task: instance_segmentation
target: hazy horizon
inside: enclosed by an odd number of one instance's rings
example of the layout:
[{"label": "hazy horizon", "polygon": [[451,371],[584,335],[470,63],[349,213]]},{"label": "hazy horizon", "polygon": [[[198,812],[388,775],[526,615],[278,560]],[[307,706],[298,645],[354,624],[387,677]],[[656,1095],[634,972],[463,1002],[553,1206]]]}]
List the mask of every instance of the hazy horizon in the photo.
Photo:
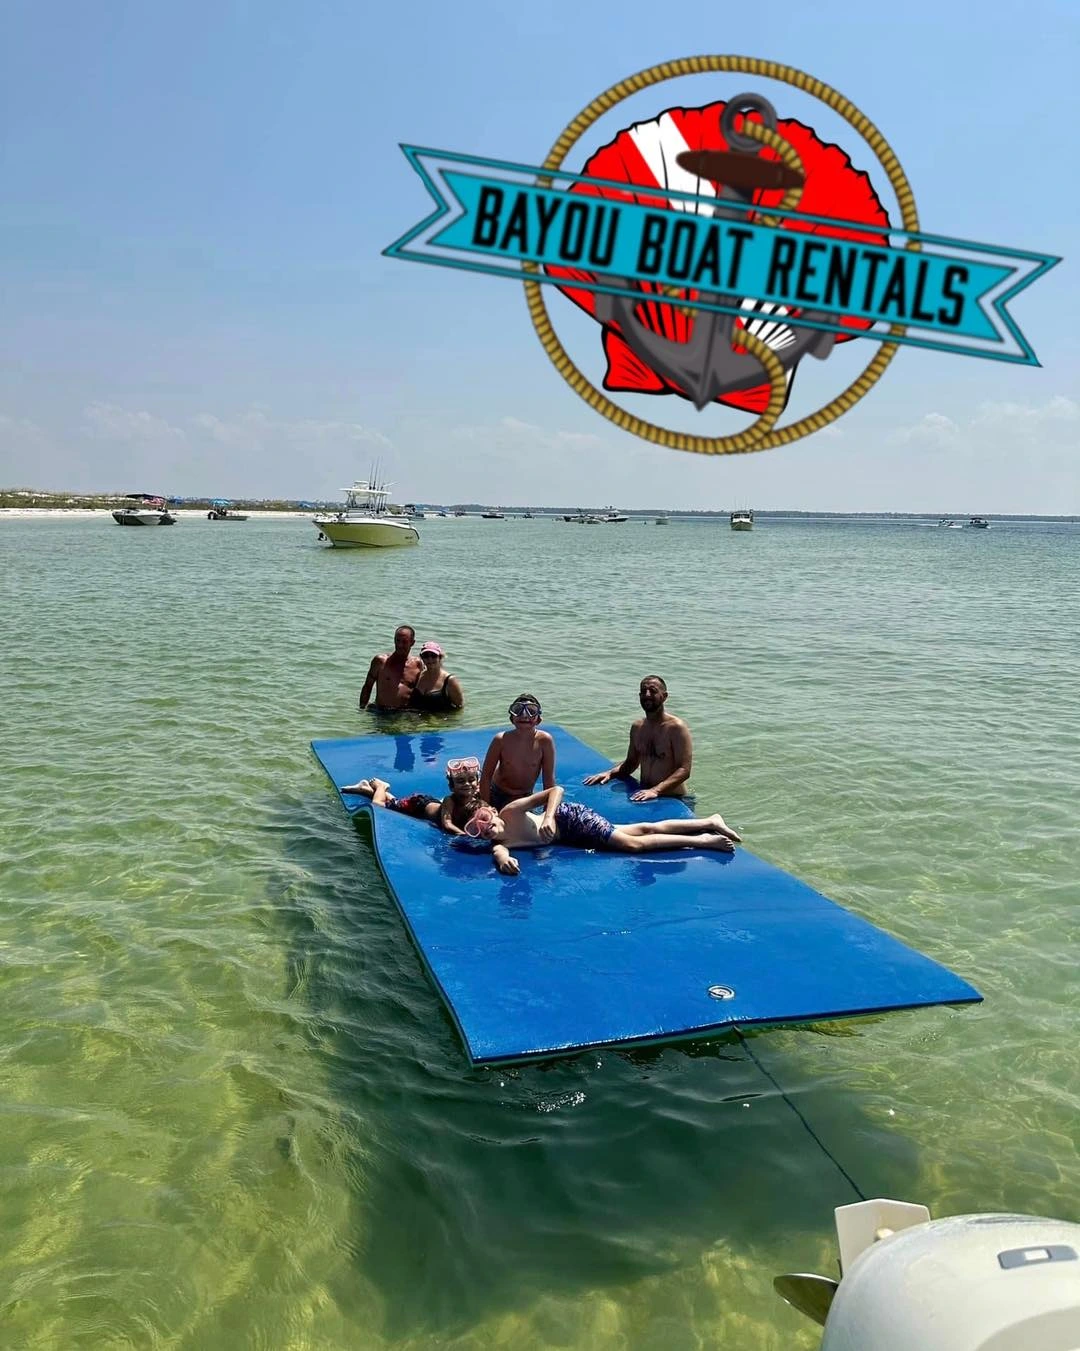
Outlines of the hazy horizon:
[{"label": "hazy horizon", "polygon": [[[552,515],[582,511],[588,514],[610,510],[637,515],[715,516],[724,519],[733,511],[746,509],[746,504],[734,504],[729,507],[695,508],[654,505],[630,507],[617,504],[560,504],[546,505],[524,502],[513,504],[460,500],[437,502],[421,501],[402,505],[414,505],[422,511],[456,510],[498,510],[513,514],[528,511]],[[959,520],[981,517],[992,520],[1038,520],[1071,522],[1080,520],[1080,513],[1026,513],[954,511],[926,508],[899,510],[880,508],[849,510],[811,509],[788,506],[752,506],[755,516],[840,516],[891,517]],[[22,494],[59,497],[65,494],[75,499],[89,497],[122,499],[127,494],[106,490],[77,493],[69,491],[18,487],[0,487],[0,497]],[[262,497],[238,492],[228,501],[248,507],[278,501],[287,509],[304,510],[304,500],[285,497]],[[163,494],[171,504],[182,505],[188,502],[206,504],[216,499],[216,494],[189,494],[182,496]],[[310,500],[312,507],[323,507],[341,502],[341,497]]]}]

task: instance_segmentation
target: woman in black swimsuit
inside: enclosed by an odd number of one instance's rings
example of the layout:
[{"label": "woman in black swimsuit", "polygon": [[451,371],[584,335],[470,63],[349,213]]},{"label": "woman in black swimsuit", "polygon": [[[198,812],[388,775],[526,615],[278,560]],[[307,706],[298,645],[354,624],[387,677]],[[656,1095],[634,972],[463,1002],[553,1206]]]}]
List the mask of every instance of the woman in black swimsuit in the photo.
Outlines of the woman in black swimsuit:
[{"label": "woman in black swimsuit", "polygon": [[423,663],[423,669],[412,691],[408,707],[414,710],[429,712],[446,712],[463,708],[464,698],[458,677],[444,672],[442,665],[444,651],[438,643],[429,640],[420,648],[420,657]]}]

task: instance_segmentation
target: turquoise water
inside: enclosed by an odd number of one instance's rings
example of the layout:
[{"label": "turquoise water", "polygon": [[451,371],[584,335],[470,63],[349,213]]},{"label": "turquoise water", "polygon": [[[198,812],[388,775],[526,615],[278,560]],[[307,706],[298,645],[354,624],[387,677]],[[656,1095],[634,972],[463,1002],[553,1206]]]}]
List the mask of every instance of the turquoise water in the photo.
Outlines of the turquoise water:
[{"label": "turquoise water", "polygon": [[30,1348],[547,1348],[813,1348],[816,1330],[771,1291],[780,1270],[835,1271],[831,1210],[856,1194],[738,1040],[628,1054],[607,1051],[514,1071],[471,1070],[377,872],[364,825],[349,821],[308,749],[309,739],[375,730],[355,702],[369,659],[404,621],[442,642],[468,696],[463,725],[499,723],[513,694],[535,690],[549,716],[616,759],[623,751],[640,675],[658,670],[695,735],[694,787],[702,809],[723,811],[753,850],[972,980],[986,1003],[751,1034],[748,1044],[861,1191],[926,1202],[935,1214],[1010,1208],[1080,1219],[1075,961],[1080,895],[1080,527],[1045,523],[948,532],[912,523],[762,521],[747,535],[710,523],[581,528],[552,521],[428,520],[419,549],[366,553],[324,550],[304,520],[258,520],[227,527],[187,518],[170,530],[123,530],[99,519],[0,520],[0,1301],[0,1344]]}]

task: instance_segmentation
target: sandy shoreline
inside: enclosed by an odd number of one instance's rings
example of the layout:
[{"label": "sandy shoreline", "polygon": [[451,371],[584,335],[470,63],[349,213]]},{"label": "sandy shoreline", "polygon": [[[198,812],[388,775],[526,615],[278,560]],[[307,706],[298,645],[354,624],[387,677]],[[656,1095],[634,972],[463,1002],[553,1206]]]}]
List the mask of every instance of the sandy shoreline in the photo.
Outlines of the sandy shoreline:
[{"label": "sandy shoreline", "polygon": [[[0,507],[0,519],[7,517],[27,519],[37,518],[99,517],[108,521],[114,508],[46,508]],[[252,509],[245,509],[239,514],[246,514],[252,519],[294,519],[309,520],[315,515],[315,511],[295,511]],[[179,519],[207,519],[207,513],[205,509],[170,508],[171,513]]]}]

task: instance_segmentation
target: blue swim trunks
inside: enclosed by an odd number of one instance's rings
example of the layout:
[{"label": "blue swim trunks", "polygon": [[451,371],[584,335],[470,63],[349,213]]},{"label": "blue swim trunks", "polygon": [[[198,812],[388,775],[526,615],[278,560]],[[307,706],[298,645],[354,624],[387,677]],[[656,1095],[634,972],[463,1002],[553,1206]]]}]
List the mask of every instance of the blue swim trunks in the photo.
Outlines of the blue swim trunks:
[{"label": "blue swim trunks", "polygon": [[599,848],[606,844],[615,829],[612,823],[591,808],[577,802],[563,802],[556,810],[554,817],[558,832],[558,843],[589,848]]}]

